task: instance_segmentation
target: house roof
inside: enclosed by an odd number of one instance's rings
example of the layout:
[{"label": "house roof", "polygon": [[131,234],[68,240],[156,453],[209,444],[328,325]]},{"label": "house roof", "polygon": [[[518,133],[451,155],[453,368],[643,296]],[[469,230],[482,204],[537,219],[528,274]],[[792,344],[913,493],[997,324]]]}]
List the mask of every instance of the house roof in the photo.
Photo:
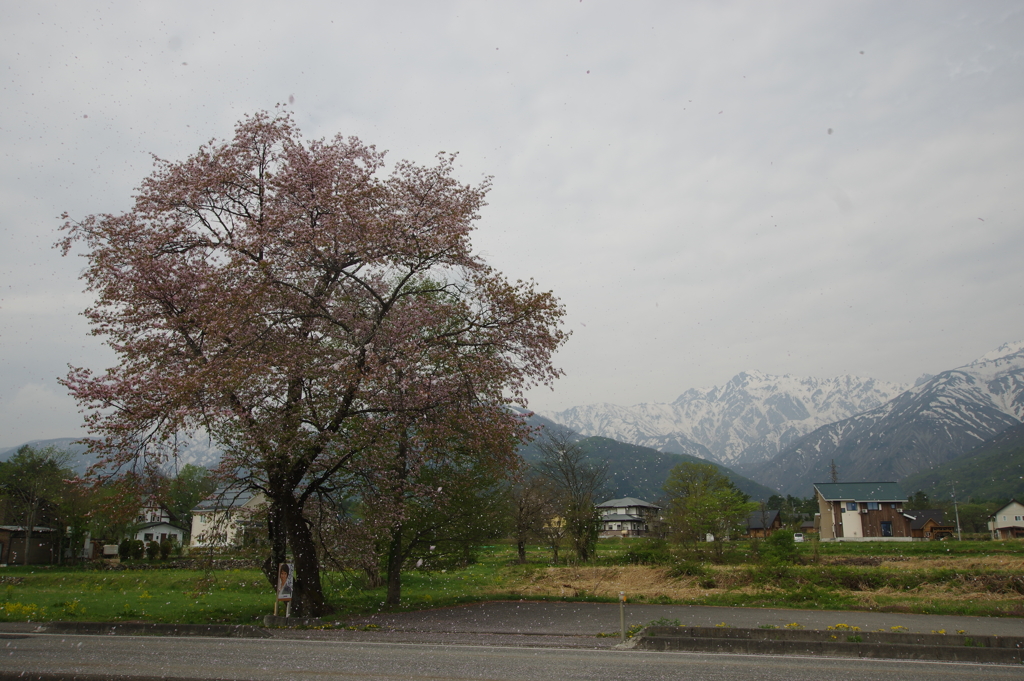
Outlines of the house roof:
[{"label": "house roof", "polygon": [[990,519],[995,519],[997,515],[1001,513],[1001,512],[1014,504],[1023,505],[1015,499],[1011,499],[1007,504],[995,511],[990,517]]},{"label": "house roof", "polygon": [[166,513],[171,520],[175,522],[179,520],[176,515],[164,504],[159,502],[151,495],[146,495],[142,500],[139,511],[142,513],[148,510],[157,510]]},{"label": "house roof", "polygon": [[[4,525],[0,526],[0,530],[12,532],[25,532],[26,530],[25,526],[21,525]],[[42,526],[32,526],[32,532],[35,533],[52,532],[57,531],[53,528]]]},{"label": "house roof", "polygon": [[763,529],[770,528],[775,522],[779,515],[779,510],[770,510],[762,511],[758,510],[750,513],[747,519],[747,525],[748,529]]},{"label": "house roof", "polygon": [[656,509],[660,509],[660,507],[658,506],[636,498],[626,497],[627,498],[613,499],[597,505],[597,508],[632,507],[640,507]]},{"label": "house roof", "polygon": [[908,498],[897,482],[860,482],[858,483],[815,483],[813,488],[827,501],[853,501],[864,502],[868,501],[885,502],[906,502]]},{"label": "house roof", "polygon": [[200,502],[193,510],[193,512],[211,511],[234,508],[238,508],[244,506],[251,501],[260,493],[249,489],[240,490],[232,489],[222,490],[215,492]]},{"label": "house roof", "polygon": [[928,520],[932,520],[939,525],[944,525],[944,511],[941,509],[928,509],[926,510],[904,510],[903,515],[912,519],[910,523],[911,529],[923,529]]}]

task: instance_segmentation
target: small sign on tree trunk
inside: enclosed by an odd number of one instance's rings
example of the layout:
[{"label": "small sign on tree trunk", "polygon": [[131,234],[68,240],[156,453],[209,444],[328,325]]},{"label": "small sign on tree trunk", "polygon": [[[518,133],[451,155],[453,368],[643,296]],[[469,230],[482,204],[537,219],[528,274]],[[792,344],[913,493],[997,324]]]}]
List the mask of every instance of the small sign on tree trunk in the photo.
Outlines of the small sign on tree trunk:
[{"label": "small sign on tree trunk", "polygon": [[278,578],[278,586],[277,601],[291,601],[293,589],[293,576],[294,568],[292,564],[286,563],[281,563],[279,567]]}]

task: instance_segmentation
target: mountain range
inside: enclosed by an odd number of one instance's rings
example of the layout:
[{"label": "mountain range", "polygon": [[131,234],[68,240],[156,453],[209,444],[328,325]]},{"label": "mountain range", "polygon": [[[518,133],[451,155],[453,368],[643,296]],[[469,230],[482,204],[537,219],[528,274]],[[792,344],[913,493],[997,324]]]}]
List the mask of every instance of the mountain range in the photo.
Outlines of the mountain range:
[{"label": "mountain range", "polygon": [[671,403],[648,403],[625,407],[608,404],[584,405],[546,415],[552,420],[587,436],[600,436],[665,451],[689,455],[736,467],[768,460],[805,435],[820,427],[882,405],[906,390],[910,386],[851,376],[822,379],[773,375],[755,371],[746,371],[736,375],[723,386],[687,390]]},{"label": "mountain range", "polygon": [[967,365],[943,372],[908,390],[882,406],[817,429],[783,451],[769,462],[740,468],[742,472],[785,493],[808,494],[814,481],[827,480],[830,461],[834,460],[843,480],[898,480],[961,456],[1009,427],[1019,424],[1024,416],[1024,342],[1004,345]]},{"label": "mountain range", "polygon": [[[710,459],[724,460],[739,473],[786,494],[809,496],[813,483],[829,479],[830,462],[835,461],[842,481],[899,480],[962,456],[989,439],[1024,420],[1024,342],[1008,343],[966,365],[921,379],[912,387],[847,376],[830,379],[797,378],[748,372],[737,375],[725,387],[688,391],[670,405],[639,405],[627,408],[604,405],[577,407],[553,414],[551,419],[589,435],[602,435],[629,442],[658,447],[659,438],[686,438],[710,451]],[[666,451],[674,451],[670,445],[659,445]]]},{"label": "mountain range", "polygon": [[[610,461],[610,492],[624,496],[657,497],[669,469],[679,461],[701,459],[722,466],[741,488],[756,499],[773,490],[798,496],[810,496],[813,483],[829,479],[829,466],[834,460],[841,481],[898,480],[923,489],[971,479],[973,495],[1017,495],[1024,491],[1020,481],[1024,456],[1013,437],[1024,418],[1024,342],[1007,343],[969,364],[921,378],[912,386],[850,376],[825,379],[776,376],[755,371],[740,372],[722,387],[688,390],[670,404],[650,403],[627,407],[605,404],[580,406],[532,419],[533,424],[570,433],[594,456]],[[197,442],[184,451],[178,464],[213,465],[221,454],[207,443]],[[27,444],[70,448],[76,455],[74,466],[81,473],[91,462],[70,438],[31,442]],[[521,449],[527,461],[538,456],[534,443]],[[9,458],[18,448],[0,451],[0,461]],[[998,475],[1008,479],[999,485]]]}]

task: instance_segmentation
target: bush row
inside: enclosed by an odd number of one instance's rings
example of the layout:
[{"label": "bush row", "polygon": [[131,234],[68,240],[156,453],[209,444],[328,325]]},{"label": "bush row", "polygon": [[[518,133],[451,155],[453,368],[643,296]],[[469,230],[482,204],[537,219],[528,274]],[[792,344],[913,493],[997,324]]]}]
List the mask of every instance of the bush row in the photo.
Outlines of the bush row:
[{"label": "bush row", "polygon": [[1024,575],[989,571],[946,568],[907,571],[872,567],[854,567],[838,565],[800,566],[773,565],[752,566],[735,575],[736,586],[747,584],[793,587],[803,585],[859,591],[877,590],[883,588],[910,590],[924,584],[948,585],[993,593],[1014,594],[1024,594]]}]

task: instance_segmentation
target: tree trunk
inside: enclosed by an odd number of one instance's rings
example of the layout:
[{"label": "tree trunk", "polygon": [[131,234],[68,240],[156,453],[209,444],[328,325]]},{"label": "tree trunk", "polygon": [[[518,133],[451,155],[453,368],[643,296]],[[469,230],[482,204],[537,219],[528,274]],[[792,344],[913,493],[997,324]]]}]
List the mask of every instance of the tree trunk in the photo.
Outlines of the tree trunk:
[{"label": "tree trunk", "polygon": [[520,540],[517,542],[518,556],[518,563],[522,564],[526,563],[526,545],[524,540]]},{"label": "tree trunk", "polygon": [[[401,593],[401,571],[404,560],[402,549],[402,538],[403,524],[399,522],[393,526],[389,548],[387,566],[387,590],[386,603],[390,605],[399,605]],[[404,517],[405,503],[405,483],[408,476],[407,462],[408,444],[408,434],[403,431],[398,447],[395,465],[396,479],[396,487],[394,491],[396,507],[399,511],[399,518]]]},{"label": "tree trunk", "polygon": [[276,592],[278,587],[278,572],[280,564],[286,562],[287,554],[287,538],[282,508],[276,501],[271,500],[267,521],[268,538],[271,543],[271,553],[264,562],[262,569],[271,586]]},{"label": "tree trunk", "polygon": [[363,568],[367,578],[367,588],[371,589],[375,589],[383,586],[385,582],[383,580],[378,566],[370,567]]},{"label": "tree trunk", "polygon": [[403,561],[401,541],[402,533],[402,525],[398,524],[394,529],[389,547],[387,567],[387,590],[386,603],[390,605],[399,605],[401,594],[401,570]]},{"label": "tree trunk", "polygon": [[25,567],[29,564],[30,543],[36,510],[39,502],[37,497],[28,506],[28,510],[26,515],[25,536],[23,564]]},{"label": "tree trunk", "polygon": [[288,542],[291,546],[294,563],[294,570],[291,612],[296,617],[318,617],[334,611],[325,601],[320,580],[320,566],[312,533],[302,514],[302,507],[288,495],[283,513],[287,531]]}]

